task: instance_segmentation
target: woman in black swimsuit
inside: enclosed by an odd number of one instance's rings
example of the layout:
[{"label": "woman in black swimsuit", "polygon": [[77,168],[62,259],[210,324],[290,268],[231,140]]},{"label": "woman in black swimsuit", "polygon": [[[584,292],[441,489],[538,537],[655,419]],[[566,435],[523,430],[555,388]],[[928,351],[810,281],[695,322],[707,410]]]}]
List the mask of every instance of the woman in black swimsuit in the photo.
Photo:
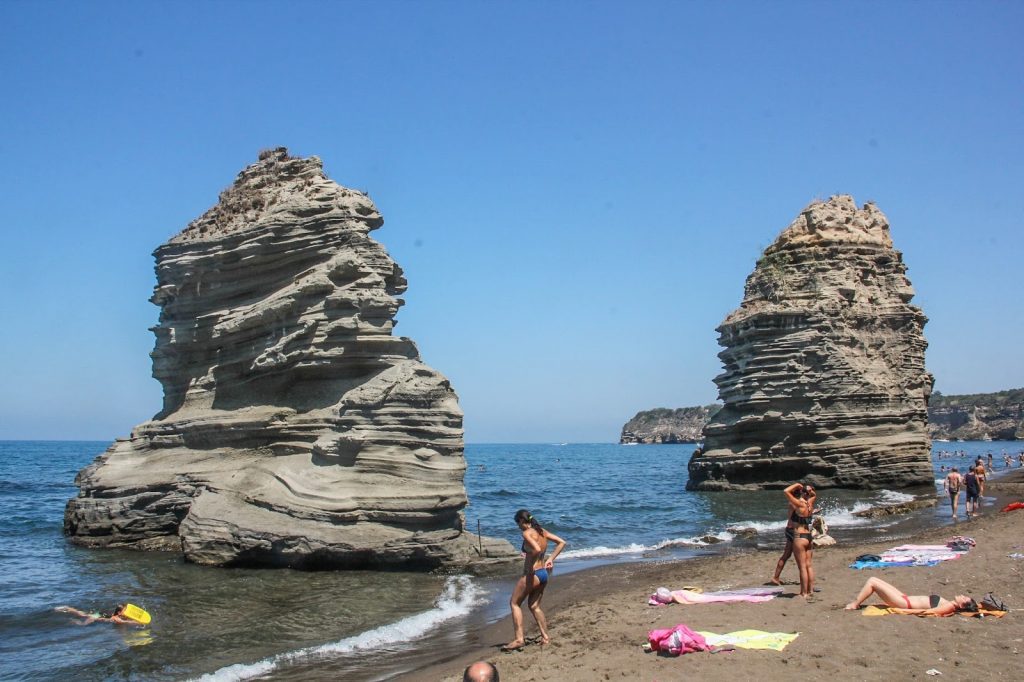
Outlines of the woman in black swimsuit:
[{"label": "woman in black swimsuit", "polygon": [[798,567],[800,579],[800,595],[808,599],[813,598],[813,587],[814,575],[812,565],[811,526],[816,494],[813,487],[804,485],[800,483],[795,483],[787,487],[784,491],[790,506],[790,512],[789,523],[792,529],[792,548]]},{"label": "woman in black swimsuit", "polygon": [[[783,553],[777,563],[774,574],[770,582],[775,585],[781,585],[781,574],[783,569],[793,552],[793,543],[795,536],[794,523],[791,503],[790,508],[790,515],[787,520],[787,524],[785,530],[785,537],[786,541]],[[806,486],[799,494],[806,499],[808,497],[811,504],[811,514],[813,514],[813,508],[816,497],[816,493],[812,487]]]}]

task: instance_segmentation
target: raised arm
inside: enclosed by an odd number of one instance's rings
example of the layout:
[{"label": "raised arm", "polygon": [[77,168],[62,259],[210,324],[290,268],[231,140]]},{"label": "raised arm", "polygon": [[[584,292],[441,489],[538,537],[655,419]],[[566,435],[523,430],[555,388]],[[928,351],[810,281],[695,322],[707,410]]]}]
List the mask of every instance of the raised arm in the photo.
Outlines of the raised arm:
[{"label": "raised arm", "polygon": [[801,483],[794,483],[787,487],[783,491],[789,502],[795,506],[800,506],[803,501],[795,495],[795,491],[799,489],[802,490],[803,486]]}]

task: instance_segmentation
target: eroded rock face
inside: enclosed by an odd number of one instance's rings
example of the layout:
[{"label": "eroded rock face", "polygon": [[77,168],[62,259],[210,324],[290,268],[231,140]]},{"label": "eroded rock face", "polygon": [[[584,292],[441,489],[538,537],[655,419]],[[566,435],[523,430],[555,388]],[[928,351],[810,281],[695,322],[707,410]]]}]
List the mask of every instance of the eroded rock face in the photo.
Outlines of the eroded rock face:
[{"label": "eroded rock face", "polygon": [[811,203],[767,250],[746,282],[743,303],[718,328],[724,372],[715,379],[724,406],[705,427],[704,449],[695,453],[689,464],[689,489],[709,490],[779,488],[799,479],[821,487],[900,488],[931,483],[930,444],[927,429],[927,403],[933,382],[924,365],[926,315],[910,302],[914,294],[900,253],[893,248],[887,218],[872,203],[858,209],[850,196],[836,196],[825,202]]},{"label": "eroded rock face", "polygon": [[79,496],[66,505],[65,532],[78,544],[179,550],[196,563],[219,565],[255,564],[304,568],[355,567],[427,567],[475,563],[484,557],[515,557],[509,543],[466,535],[462,511],[465,506],[462,412],[448,379],[422,363],[412,340],[391,335],[406,283],[400,268],[369,234],[383,222],[372,201],[363,193],[341,187],[324,176],[319,158],[290,158],[284,148],[262,153],[258,162],[242,171],[217,205],[155,251],[158,284],[151,300],[161,308],[152,372],[164,387],[163,411],[118,442],[78,475]]}]

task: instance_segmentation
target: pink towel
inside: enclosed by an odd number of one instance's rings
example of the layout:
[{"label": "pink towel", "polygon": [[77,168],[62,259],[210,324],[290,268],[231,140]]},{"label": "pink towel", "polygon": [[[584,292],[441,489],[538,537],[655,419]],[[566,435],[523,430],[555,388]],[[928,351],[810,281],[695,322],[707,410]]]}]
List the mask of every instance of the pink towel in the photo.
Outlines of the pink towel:
[{"label": "pink towel", "polygon": [[669,603],[697,604],[706,603],[725,603],[740,602],[759,603],[772,600],[777,593],[759,595],[755,594],[740,594],[733,592],[714,593],[716,592],[700,593],[687,590],[677,590],[670,593],[670,601],[664,601],[665,595],[656,593],[651,596],[648,603],[652,605],[665,605]]}]

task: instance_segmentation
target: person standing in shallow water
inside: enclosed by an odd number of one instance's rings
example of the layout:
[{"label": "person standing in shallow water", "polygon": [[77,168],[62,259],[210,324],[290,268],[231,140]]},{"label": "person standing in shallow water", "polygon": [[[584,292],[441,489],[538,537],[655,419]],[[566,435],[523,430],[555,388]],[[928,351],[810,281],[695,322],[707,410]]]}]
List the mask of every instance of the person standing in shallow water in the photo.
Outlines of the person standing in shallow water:
[{"label": "person standing in shallow water", "polygon": [[[524,556],[523,573],[514,586],[510,600],[514,629],[514,639],[502,647],[502,651],[511,651],[522,648],[525,644],[523,616],[521,605],[524,599],[528,599],[528,605],[541,633],[541,642],[544,646],[550,642],[545,615],[541,609],[541,600],[553,569],[555,560],[562,551],[566,544],[564,540],[543,528],[539,522],[525,509],[519,509],[515,515],[515,521],[522,533],[523,540],[522,549]],[[550,557],[546,558],[547,544],[553,541],[556,545]]]},{"label": "person standing in shallow water", "polygon": [[954,466],[944,480],[944,490],[949,494],[952,511],[953,520],[957,518],[958,501],[961,488],[963,484],[963,480],[958,471],[958,468]]},{"label": "person standing in shallow water", "polygon": [[982,488],[982,482],[983,478],[979,478],[978,472],[984,469],[980,465],[969,469],[963,479],[965,491],[965,506],[966,516],[969,518],[978,514],[980,505],[980,496]]}]

